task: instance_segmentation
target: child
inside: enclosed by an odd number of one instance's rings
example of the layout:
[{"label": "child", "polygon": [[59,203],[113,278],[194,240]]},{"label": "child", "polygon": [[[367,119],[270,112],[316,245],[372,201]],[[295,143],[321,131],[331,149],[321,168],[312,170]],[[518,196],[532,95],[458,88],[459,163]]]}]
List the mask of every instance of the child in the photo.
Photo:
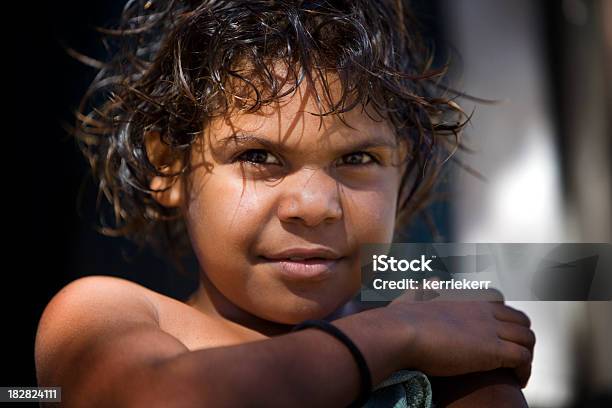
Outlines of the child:
[{"label": "child", "polygon": [[[434,383],[434,395],[443,405],[488,406],[502,398],[511,407],[525,404],[519,387],[527,382],[534,338],[525,315],[498,302],[413,302],[405,295],[383,307],[369,309],[352,300],[360,288],[359,244],[392,242],[394,232],[422,207],[448,151],[458,147],[461,110],[446,95],[440,82],[443,72],[430,70],[431,60],[402,1],[209,1],[129,1],[124,10],[120,29],[106,31],[122,40],[113,60],[103,65],[81,108],[77,136],[107,199],[112,205],[115,222],[113,231],[167,252],[178,259],[188,243],[200,263],[200,288],[184,303],[122,279],[94,275],[71,282],[52,299],[42,315],[36,339],[37,374],[40,385],[61,385],[64,406],[339,406],[366,400],[372,388],[400,369],[418,370],[430,376],[451,377]],[[296,324],[314,318],[316,326],[292,331]],[[513,368],[517,378],[498,368]]]}]

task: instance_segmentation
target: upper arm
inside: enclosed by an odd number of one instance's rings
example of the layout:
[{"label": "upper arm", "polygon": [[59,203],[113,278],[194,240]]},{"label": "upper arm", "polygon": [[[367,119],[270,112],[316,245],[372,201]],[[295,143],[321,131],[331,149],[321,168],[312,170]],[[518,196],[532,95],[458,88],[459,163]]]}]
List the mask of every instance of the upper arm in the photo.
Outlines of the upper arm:
[{"label": "upper arm", "polygon": [[54,296],[44,310],[38,326],[35,345],[35,357],[37,377],[40,386],[61,386],[63,406],[96,406],[95,401],[106,406],[114,398],[120,399],[111,403],[115,406],[130,395],[130,388],[147,382],[147,375],[155,364],[177,355],[189,351],[180,341],[160,329],[156,309],[140,286],[123,279],[101,276],[92,276],[74,280]]}]

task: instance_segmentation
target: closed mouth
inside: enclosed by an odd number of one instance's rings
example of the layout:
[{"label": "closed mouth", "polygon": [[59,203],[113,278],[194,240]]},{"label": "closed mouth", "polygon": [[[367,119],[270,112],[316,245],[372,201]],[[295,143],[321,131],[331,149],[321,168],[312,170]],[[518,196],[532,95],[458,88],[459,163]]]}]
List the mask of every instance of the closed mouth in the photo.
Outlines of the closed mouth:
[{"label": "closed mouth", "polygon": [[294,248],[289,248],[271,253],[262,254],[262,257],[269,260],[287,260],[295,262],[314,260],[336,260],[343,257],[336,251],[330,248],[324,247],[296,247]]},{"label": "closed mouth", "polygon": [[290,262],[294,263],[313,264],[328,263],[342,259],[343,257],[338,258],[334,259],[320,257],[302,258],[297,257],[283,258],[270,258],[263,256],[261,256],[262,259],[268,262]]},{"label": "closed mouth", "polygon": [[338,265],[344,258],[329,259],[320,257],[302,258],[291,257],[287,258],[272,259],[261,255],[262,261],[267,264],[284,280],[298,282],[319,282],[327,279],[334,275],[337,270]]}]

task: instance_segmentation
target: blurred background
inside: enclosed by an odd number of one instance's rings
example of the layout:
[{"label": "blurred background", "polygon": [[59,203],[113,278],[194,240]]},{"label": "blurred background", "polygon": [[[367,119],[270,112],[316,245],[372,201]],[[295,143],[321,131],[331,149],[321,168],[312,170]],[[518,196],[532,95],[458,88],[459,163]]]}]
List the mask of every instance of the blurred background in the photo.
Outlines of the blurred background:
[{"label": "blurred background", "polygon": [[[453,73],[456,87],[470,95],[500,101],[492,106],[462,100],[464,110],[475,113],[467,132],[468,143],[477,153],[460,156],[461,160],[485,178],[478,178],[466,171],[450,168],[446,189],[452,193],[450,201],[433,207],[429,218],[447,220],[436,239],[460,242],[559,242],[610,243],[612,234],[612,167],[612,0],[511,1],[491,0],[441,0],[420,3],[433,23],[438,42],[455,51]],[[525,393],[531,407],[612,407],[612,302],[507,302],[529,314],[537,337],[532,376]]]},{"label": "blurred background", "polygon": [[[455,201],[451,210],[456,242],[611,242],[612,226],[611,154],[612,124],[612,1],[565,0],[545,2],[524,1],[446,0],[438,4],[445,26],[445,36],[457,49],[462,58],[462,71],[457,74],[462,91],[485,98],[502,99],[503,103],[493,106],[475,106],[475,115],[469,134],[477,153],[465,158],[468,163],[487,177],[487,182],[480,182],[464,172],[457,172]],[[528,400],[533,407],[594,406],[612,406],[612,302],[508,302],[531,316],[537,338],[532,379],[526,391]],[[474,107],[466,102],[468,112]]]},{"label": "blurred background", "polygon": [[[443,188],[451,192],[451,200],[436,203],[404,233],[411,241],[502,242],[611,242],[612,226],[611,184],[612,94],[612,0],[416,0],[412,1],[429,37],[436,41],[439,63],[451,55],[456,88],[473,96],[500,101],[493,105],[460,101],[466,111],[475,113],[467,132],[467,142],[476,152],[459,158],[482,177],[451,164]],[[64,128],[95,72],[72,59],[63,51],[61,43],[99,59],[105,52],[93,27],[110,24],[120,11],[123,2],[104,0],[10,3],[5,10],[3,60],[10,74],[3,77],[5,115],[3,163],[6,240],[2,285],[3,317],[7,323],[2,342],[11,360],[1,369],[0,385],[31,386],[36,384],[33,359],[35,328],[46,303],[62,286],[80,276],[96,274],[122,276],[173,297],[182,298],[195,288],[195,281],[178,276],[167,263],[148,252],[139,252],[126,240],[101,236],[93,230],[95,189],[88,175],[86,165]],[[531,407],[612,407],[612,302],[513,302],[531,316],[537,339],[532,379],[525,392]],[[81,214],[76,210],[79,197],[83,200]],[[427,226],[433,221],[438,229],[434,233]]]}]

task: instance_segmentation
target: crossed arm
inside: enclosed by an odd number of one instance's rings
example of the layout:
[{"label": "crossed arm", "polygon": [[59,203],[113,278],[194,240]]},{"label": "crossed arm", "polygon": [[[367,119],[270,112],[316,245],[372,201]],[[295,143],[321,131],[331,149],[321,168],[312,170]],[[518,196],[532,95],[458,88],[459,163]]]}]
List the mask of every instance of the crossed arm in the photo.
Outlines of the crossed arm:
[{"label": "crossed arm", "polygon": [[[130,286],[113,280],[100,277],[81,281],[65,290],[49,304],[41,320],[36,342],[37,375],[40,385],[59,385],[63,387],[63,406],[174,407],[227,406],[346,406],[356,398],[359,392],[359,373],[352,356],[343,344],[327,334],[316,330],[307,330],[243,344],[190,351],[176,339],[160,329],[153,310]],[[518,382],[511,371],[497,371],[432,379],[434,394],[441,406],[457,407],[500,406],[502,400],[509,407],[526,407]],[[406,350],[405,338],[401,341],[391,340],[402,336],[389,336],[381,341],[380,332],[362,329],[382,324],[380,312],[372,310],[333,321],[361,348],[372,374],[374,384],[380,382],[397,370],[405,367],[405,362],[395,358]]]}]

